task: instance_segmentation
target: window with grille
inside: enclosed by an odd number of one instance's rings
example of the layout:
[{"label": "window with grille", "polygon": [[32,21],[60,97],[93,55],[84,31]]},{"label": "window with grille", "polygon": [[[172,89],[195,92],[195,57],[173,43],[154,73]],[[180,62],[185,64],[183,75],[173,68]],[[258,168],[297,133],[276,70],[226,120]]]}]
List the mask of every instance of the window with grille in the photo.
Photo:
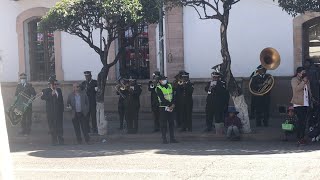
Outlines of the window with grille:
[{"label": "window with grille", "polygon": [[39,23],[41,19],[39,19],[41,18],[30,21],[27,26],[28,28],[28,42],[29,52],[30,74],[30,80],[33,81],[47,81],[50,76],[55,74],[55,70],[54,41],[54,36],[53,32],[45,32],[47,31],[41,32],[39,29]]},{"label": "window with grille", "polygon": [[[120,36],[119,41],[120,46],[124,44],[126,45],[126,51],[122,54],[120,62],[119,61],[120,66],[119,70],[120,72],[120,76],[125,77],[131,77],[135,79],[150,79],[149,51],[148,27],[147,24],[143,24],[133,28],[131,28],[126,31]],[[137,33],[138,31],[139,36],[133,36]]]},{"label": "window with grille", "polygon": [[315,18],[308,21],[303,25],[304,41],[304,60],[309,58],[313,60],[313,62],[318,63],[320,63],[320,18],[318,17],[319,18]]}]

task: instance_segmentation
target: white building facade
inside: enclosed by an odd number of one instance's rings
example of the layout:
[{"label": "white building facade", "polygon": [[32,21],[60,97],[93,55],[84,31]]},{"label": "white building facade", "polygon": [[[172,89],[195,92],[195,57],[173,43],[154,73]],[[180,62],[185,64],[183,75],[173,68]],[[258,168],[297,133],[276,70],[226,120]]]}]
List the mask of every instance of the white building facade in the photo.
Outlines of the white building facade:
[{"label": "white building facade", "polygon": [[[310,36],[306,32],[320,21],[320,13],[308,13],[292,18],[271,0],[243,0],[232,7],[228,31],[228,39],[232,62],[232,71],[235,76],[241,78],[247,78],[260,63],[259,56],[261,50],[267,47],[272,47],[278,50],[281,56],[281,63],[278,69],[268,72],[278,78],[278,89],[282,89],[284,84],[288,89],[288,83],[296,67],[301,65],[304,59],[313,53],[315,61],[317,57],[317,44],[312,47],[306,39]],[[210,77],[211,67],[222,62],[220,51],[220,43],[219,22],[214,20],[200,20],[194,9],[186,7],[184,8],[176,8],[166,14],[164,21],[165,48],[164,53],[165,58],[164,67],[167,76],[172,79],[178,71],[184,69],[190,73],[190,77],[200,82],[206,80]],[[0,81],[4,85],[17,82],[19,73],[25,72],[32,77],[41,67],[35,70],[36,65],[33,61],[35,49],[31,49],[33,43],[30,39],[34,38],[30,33],[33,27],[31,22],[36,24],[39,19],[59,0],[0,0],[0,21],[2,25],[0,32],[0,54],[2,58],[0,74]],[[54,60],[53,69],[59,81],[66,83],[83,79],[83,71],[90,70],[95,78],[102,67],[98,54],[79,38],[63,32],[53,32],[53,38],[48,36],[48,51],[50,56],[43,58],[50,62]],[[148,32],[148,73],[151,74],[160,67],[159,48],[159,30],[157,25],[149,25]],[[114,82],[119,74],[119,64],[109,73],[109,82]],[[200,90],[195,92],[195,97],[199,96],[199,109],[203,108],[204,93]],[[36,75],[33,82],[46,82],[46,75]],[[115,56],[117,45],[113,44],[110,60]],[[145,100],[141,100],[143,105],[144,101],[147,108],[150,95],[146,95]],[[43,41],[42,37],[37,36],[36,41]],[[116,100],[110,93],[110,100]],[[274,104],[281,104],[279,101]]]}]

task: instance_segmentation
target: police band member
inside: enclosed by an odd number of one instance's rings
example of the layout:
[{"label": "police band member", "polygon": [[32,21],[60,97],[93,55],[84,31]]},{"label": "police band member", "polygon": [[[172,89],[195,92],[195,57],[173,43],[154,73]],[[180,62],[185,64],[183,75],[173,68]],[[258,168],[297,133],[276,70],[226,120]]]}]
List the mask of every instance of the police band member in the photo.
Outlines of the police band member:
[{"label": "police band member", "polygon": [[123,90],[120,89],[121,94],[123,94],[125,98],[124,99],[124,104],[125,118],[127,122],[127,130],[129,134],[133,134],[137,133],[138,129],[138,117],[140,106],[140,97],[142,90],[140,86],[135,79],[131,79],[131,78],[127,80],[129,81],[125,81],[125,89]]},{"label": "police band member", "polygon": [[[92,78],[91,71],[86,71],[84,72],[85,78],[86,80],[81,83],[81,89],[85,91],[88,97],[89,101],[89,111],[87,115],[86,115],[88,119],[87,124],[88,132],[97,133],[98,133],[97,127],[96,112],[96,96],[97,84],[97,80],[93,80]],[[91,118],[91,125],[92,125],[90,129],[90,116]]]},{"label": "police band member", "polygon": [[206,93],[207,91],[206,106],[206,124],[207,126],[206,131],[212,131],[212,127],[213,119],[214,117],[215,123],[216,134],[221,134],[223,129],[224,115],[228,107],[229,97],[229,93],[226,89],[226,87],[225,82],[221,80],[221,74],[217,72],[213,72],[211,73],[212,81],[208,82],[205,88]]},{"label": "police band member", "polygon": [[118,105],[118,109],[120,124],[120,128],[118,129],[123,130],[124,126],[125,110],[125,103],[124,105],[125,96],[126,95],[122,94],[121,89],[125,90],[124,89],[126,84],[127,84],[126,79],[125,79],[121,77],[120,77],[118,81],[119,84],[118,84],[116,88],[117,92],[117,95],[119,95]]},{"label": "police band member", "polygon": [[166,135],[167,129],[167,124],[169,124],[170,143],[178,143],[174,136],[174,128],[173,113],[172,113],[175,107],[175,98],[172,85],[171,84],[167,82],[167,78],[165,76],[161,76],[159,79],[159,84],[156,89],[156,91],[158,98],[159,102],[160,122],[162,134],[162,139],[164,144],[168,143]]},{"label": "police band member", "polygon": [[193,101],[192,96],[194,88],[193,87],[193,83],[190,82],[189,77],[189,73],[183,70],[182,69],[176,77],[177,81],[175,88],[176,96],[176,105],[177,121],[181,126],[181,131],[192,131],[192,117]]},{"label": "police band member", "polygon": [[[32,84],[27,82],[27,76],[24,72],[19,75],[20,79],[20,83],[17,85],[16,89],[15,96],[17,96],[22,92],[30,97],[35,96],[36,94],[35,90],[32,86]],[[19,134],[24,135],[29,135],[31,131],[32,119],[32,105],[29,105],[27,109],[23,115],[21,123],[21,128],[22,128]]]},{"label": "police band member", "polygon": [[[266,127],[268,126],[269,116],[270,96],[270,92],[272,91],[269,91],[269,92],[263,95],[259,96],[252,94],[251,103],[253,104],[254,108],[254,116],[256,120],[256,126],[260,127],[262,124]],[[259,65],[256,70],[256,72],[254,76],[252,78],[252,86],[256,86],[263,85],[266,80],[270,75],[265,73],[267,70],[261,65]],[[259,87],[256,87],[256,89],[259,89]]]},{"label": "police band member", "polygon": [[56,144],[62,145],[64,144],[63,133],[63,118],[64,106],[62,92],[60,88],[57,88],[57,81],[54,76],[53,76],[48,79],[49,88],[44,89],[42,90],[43,96],[42,94],[41,99],[46,101],[46,110],[48,123],[51,136],[52,144],[53,145],[58,145]]},{"label": "police band member", "polygon": [[156,132],[160,131],[160,122],[159,117],[160,119],[159,104],[158,97],[155,90],[158,85],[159,81],[160,73],[159,71],[155,71],[153,74],[153,81],[149,81],[149,85],[148,89],[151,93],[151,107],[154,118],[154,132]]}]

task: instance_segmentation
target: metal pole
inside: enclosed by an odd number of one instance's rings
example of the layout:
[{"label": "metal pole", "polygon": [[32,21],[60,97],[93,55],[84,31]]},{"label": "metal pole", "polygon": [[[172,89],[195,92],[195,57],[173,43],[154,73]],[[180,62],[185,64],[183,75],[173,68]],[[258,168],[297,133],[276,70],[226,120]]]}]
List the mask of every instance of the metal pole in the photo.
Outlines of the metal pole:
[{"label": "metal pole", "polygon": [[159,47],[160,59],[159,57],[160,63],[160,72],[163,76],[164,74],[164,37],[163,22],[164,24],[163,19],[163,4],[159,9]]}]

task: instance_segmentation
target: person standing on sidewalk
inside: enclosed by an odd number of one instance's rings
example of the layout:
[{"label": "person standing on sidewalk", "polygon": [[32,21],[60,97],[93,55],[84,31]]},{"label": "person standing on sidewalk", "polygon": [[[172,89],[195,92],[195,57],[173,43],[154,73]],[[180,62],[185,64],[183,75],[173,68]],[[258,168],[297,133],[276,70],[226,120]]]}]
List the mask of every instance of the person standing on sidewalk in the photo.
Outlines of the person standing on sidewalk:
[{"label": "person standing on sidewalk", "polygon": [[159,104],[158,97],[156,91],[155,91],[157,86],[158,86],[159,81],[160,73],[159,71],[155,71],[153,74],[153,81],[149,81],[149,85],[148,89],[151,93],[151,107],[154,118],[154,131],[152,132],[158,132],[160,129],[160,122],[159,117],[160,119]]},{"label": "person standing on sidewalk", "polygon": [[[86,80],[81,83],[81,90],[84,90],[86,93],[88,97],[89,101],[89,111],[87,115],[86,115],[88,119],[87,126],[89,134],[91,132],[97,134],[98,132],[97,124],[96,111],[97,111],[96,108],[97,105],[96,100],[97,80],[93,80],[92,78],[91,71],[86,71],[84,72],[85,78]],[[91,128],[93,129],[90,129],[90,118],[91,120]]]},{"label": "person standing on sidewalk", "polygon": [[123,93],[124,87],[125,89],[126,80],[124,78],[120,77],[118,81],[118,83],[116,87],[117,95],[119,95],[118,106],[118,111],[120,123],[120,125],[119,129],[122,130],[123,130],[124,126],[125,112],[125,106],[124,102],[126,97]]},{"label": "person standing on sidewalk", "polygon": [[142,92],[141,86],[139,85],[135,79],[130,78],[128,81],[128,83],[125,90],[124,89],[123,93],[125,96],[126,97],[124,101],[125,112],[125,116],[127,123],[127,129],[129,134],[133,134],[137,133],[138,129],[138,120],[140,105],[140,96]]},{"label": "person standing on sidewalk", "polygon": [[227,111],[229,100],[229,93],[227,89],[226,90],[225,82],[221,80],[221,74],[217,72],[213,72],[211,73],[212,81],[208,82],[206,87],[205,88],[206,93],[207,91],[206,106],[206,123],[207,127],[205,131],[208,132],[212,131],[212,127],[213,119],[214,117],[215,123],[216,134],[222,134],[224,127],[225,112]]},{"label": "person standing on sidewalk", "polygon": [[[28,96],[31,97],[36,95],[35,89],[32,86],[32,84],[27,82],[27,76],[25,73],[21,73],[19,76],[20,78],[20,82],[17,86],[15,94],[15,96],[17,96],[22,92]],[[21,128],[22,128],[19,134],[24,135],[29,135],[31,131],[32,119],[32,103],[27,109],[23,115],[21,123]]]},{"label": "person standing on sidewalk", "polygon": [[61,89],[57,87],[57,81],[55,78],[55,76],[51,76],[48,81],[50,87],[42,90],[43,96],[42,94],[41,99],[46,101],[46,110],[48,123],[51,136],[52,144],[53,145],[62,145],[64,144],[63,133],[63,121],[64,103]]},{"label": "person standing on sidewalk", "polygon": [[[253,105],[254,109],[254,116],[256,121],[256,125],[257,127],[261,127],[263,121],[263,125],[266,127],[270,126],[269,125],[269,121],[270,101],[270,97],[271,91],[268,92],[268,93],[261,95],[256,95],[252,94],[251,99],[252,100],[251,103]],[[257,86],[262,84],[271,76],[268,74],[266,74],[267,69],[265,68],[261,65],[259,65],[256,70],[256,75],[252,77],[252,84]]]},{"label": "person standing on sidewalk", "polygon": [[307,76],[306,77],[306,72],[304,67],[298,67],[296,70],[296,75],[292,78],[291,83],[293,94],[293,96],[291,102],[293,105],[298,118],[296,125],[296,129],[298,142],[298,145],[302,145],[306,144],[306,142],[304,138],[305,136],[305,132],[307,120],[307,116],[308,110],[312,105],[311,101],[312,95],[310,87],[310,83]]},{"label": "person standing on sidewalk", "polygon": [[88,119],[86,117],[87,112],[88,114],[89,108],[89,101],[87,96],[85,92],[81,91],[78,83],[74,83],[73,86],[73,91],[68,97],[67,103],[68,107],[72,109],[74,113],[74,116],[72,120],[75,132],[77,139],[77,143],[82,145],[81,130],[84,137],[86,143],[89,144],[89,140],[90,140],[88,133],[87,124]]},{"label": "person standing on sidewalk", "polygon": [[192,118],[193,104],[193,100],[192,96],[194,88],[193,87],[193,83],[191,83],[189,77],[189,73],[183,70],[181,70],[177,76],[177,83],[175,88],[176,96],[176,108],[177,118],[177,122],[180,122],[182,127],[180,132],[184,132],[187,131],[192,132]]},{"label": "person standing on sidewalk", "polygon": [[159,102],[160,122],[161,127],[163,144],[167,144],[168,143],[166,135],[167,129],[167,124],[169,124],[170,143],[178,143],[174,136],[174,126],[173,113],[172,113],[175,107],[175,99],[173,91],[173,88],[171,84],[167,82],[167,77],[163,76],[160,76],[159,81],[160,81],[158,87],[157,85],[156,91],[158,98]]}]

